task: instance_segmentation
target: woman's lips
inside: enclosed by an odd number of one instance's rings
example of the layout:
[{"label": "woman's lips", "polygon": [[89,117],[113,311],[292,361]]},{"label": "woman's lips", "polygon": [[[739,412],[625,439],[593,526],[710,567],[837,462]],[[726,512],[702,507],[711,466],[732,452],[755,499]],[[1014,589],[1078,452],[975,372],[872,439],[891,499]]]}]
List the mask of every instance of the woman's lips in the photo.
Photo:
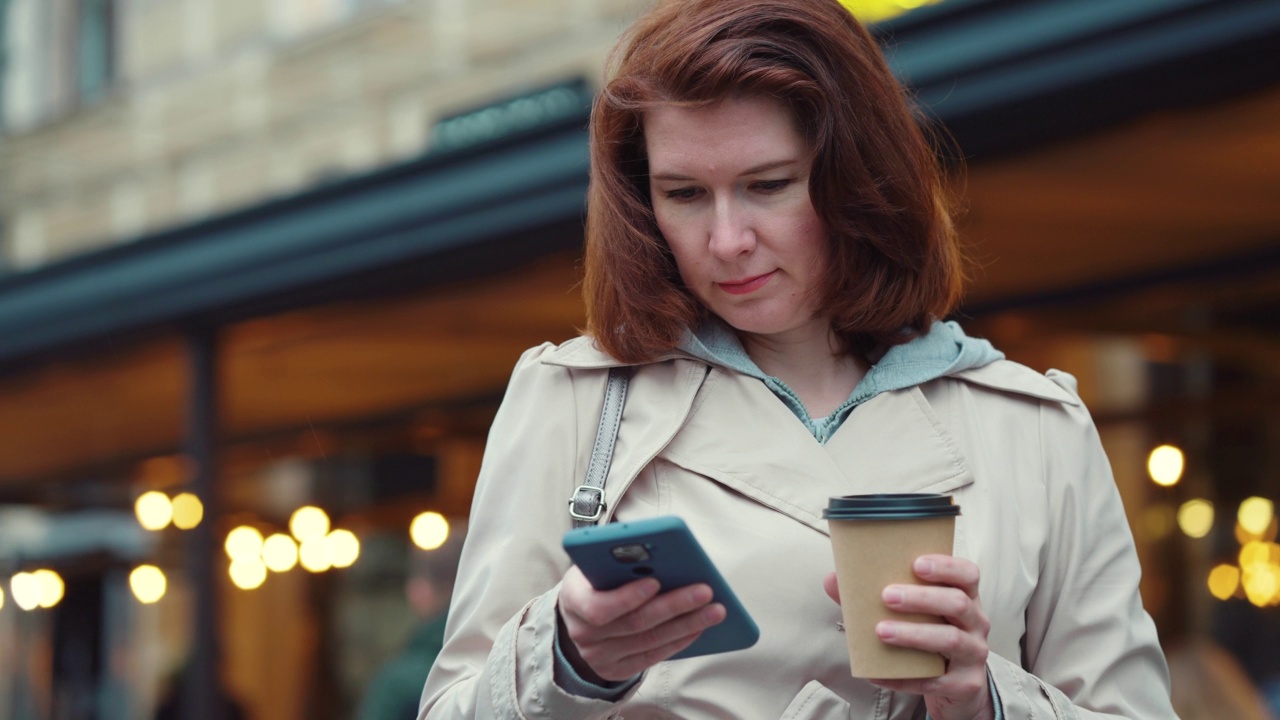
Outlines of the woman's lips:
[{"label": "woman's lips", "polygon": [[763,287],[772,277],[776,272],[776,270],[768,273],[736,281],[716,283],[720,288],[731,294],[739,295],[751,293]]}]

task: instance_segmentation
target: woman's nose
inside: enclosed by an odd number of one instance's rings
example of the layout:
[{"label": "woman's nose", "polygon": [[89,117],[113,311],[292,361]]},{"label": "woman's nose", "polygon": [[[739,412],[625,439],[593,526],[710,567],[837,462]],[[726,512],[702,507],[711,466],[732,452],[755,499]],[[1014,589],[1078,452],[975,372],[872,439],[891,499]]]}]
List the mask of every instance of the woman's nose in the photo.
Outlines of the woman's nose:
[{"label": "woman's nose", "polygon": [[710,232],[709,245],[711,252],[721,260],[730,260],[738,256],[751,251],[755,245],[755,234],[745,213],[731,203],[722,202],[717,204]]}]

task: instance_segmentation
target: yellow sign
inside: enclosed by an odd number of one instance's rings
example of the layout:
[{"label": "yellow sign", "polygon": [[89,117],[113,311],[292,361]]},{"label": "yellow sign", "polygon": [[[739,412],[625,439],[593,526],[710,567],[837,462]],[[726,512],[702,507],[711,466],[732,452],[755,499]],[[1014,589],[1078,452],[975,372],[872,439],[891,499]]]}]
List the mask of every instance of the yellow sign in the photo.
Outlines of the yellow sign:
[{"label": "yellow sign", "polygon": [[840,0],[841,4],[848,8],[859,21],[866,23],[873,23],[889,19],[904,14],[921,6],[936,4],[942,0]]}]

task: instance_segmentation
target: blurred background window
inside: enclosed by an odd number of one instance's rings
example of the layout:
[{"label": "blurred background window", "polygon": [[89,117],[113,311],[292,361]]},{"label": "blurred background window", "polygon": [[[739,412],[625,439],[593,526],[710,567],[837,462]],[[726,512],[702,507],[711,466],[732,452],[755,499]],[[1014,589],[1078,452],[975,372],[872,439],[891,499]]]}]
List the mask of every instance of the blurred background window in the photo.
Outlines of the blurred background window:
[{"label": "blurred background window", "polygon": [[61,116],[80,105],[94,102],[104,97],[115,76],[115,0],[0,0],[0,50],[3,56],[0,107],[5,130],[28,129]]},{"label": "blurred background window", "polygon": [[113,2],[109,0],[80,0],[78,23],[78,60],[76,76],[79,96],[82,101],[92,102],[104,96],[114,73],[114,31]]}]

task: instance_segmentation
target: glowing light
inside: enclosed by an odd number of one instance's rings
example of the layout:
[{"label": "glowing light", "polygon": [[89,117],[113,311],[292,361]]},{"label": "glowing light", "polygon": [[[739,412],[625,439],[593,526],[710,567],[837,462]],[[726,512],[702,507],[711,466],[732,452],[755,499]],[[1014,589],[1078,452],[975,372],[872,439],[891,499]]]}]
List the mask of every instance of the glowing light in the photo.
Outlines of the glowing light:
[{"label": "glowing light", "polygon": [[0,609],[3,609],[5,601],[5,594],[2,587],[0,587]]},{"label": "glowing light", "polygon": [[1177,447],[1170,445],[1161,445],[1152,450],[1149,456],[1147,466],[1150,477],[1156,484],[1167,487],[1175,485],[1182,476],[1185,465],[1185,459],[1182,451]]},{"label": "glowing light", "polygon": [[1280,590],[1280,567],[1270,564],[1264,564],[1245,571],[1243,583],[1247,600],[1255,606],[1262,607],[1269,605]]},{"label": "glowing light", "polygon": [[411,524],[410,535],[415,545],[424,550],[434,550],[443,545],[448,539],[450,528],[447,520],[438,512],[424,512],[415,517]]},{"label": "glowing light", "polygon": [[1240,525],[1243,529],[1252,535],[1261,536],[1270,526],[1274,517],[1274,506],[1271,500],[1260,497],[1250,497],[1243,501],[1239,508],[1237,518]]},{"label": "glowing light", "polygon": [[232,581],[238,588],[245,590],[252,590],[258,588],[265,582],[267,575],[267,567],[259,557],[245,557],[233,560],[230,565],[229,574]]},{"label": "glowing light", "polygon": [[1267,564],[1271,561],[1271,549],[1268,543],[1264,543],[1260,541],[1252,541],[1245,544],[1241,549],[1239,556],[1240,567],[1247,572],[1259,566]]},{"label": "glowing light", "polygon": [[39,584],[40,592],[38,602],[40,608],[53,608],[63,599],[65,591],[65,585],[61,577],[54,570],[42,569],[31,573],[36,579]]},{"label": "glowing light", "polygon": [[32,573],[19,572],[10,579],[10,590],[15,604],[24,611],[31,611],[38,607],[41,596],[41,590],[40,581]]},{"label": "glowing light", "polygon": [[261,556],[266,567],[273,572],[282,573],[290,570],[297,565],[299,556],[297,545],[292,537],[280,533],[276,533],[267,538],[263,545]]},{"label": "glowing light", "polygon": [[354,564],[359,557],[360,545],[358,538],[349,530],[339,529],[330,533],[325,539],[327,546],[327,554],[334,568],[347,568]]},{"label": "glowing light", "polygon": [[228,555],[232,560],[259,559],[263,548],[264,540],[262,534],[257,529],[250,526],[239,526],[232,530],[228,535],[225,541],[225,549]]},{"label": "glowing light", "polygon": [[1211,531],[1214,519],[1214,508],[1211,502],[1203,499],[1193,499],[1183,504],[1179,509],[1177,515],[1177,522],[1183,533],[1192,538],[1203,538]]},{"label": "glowing light", "polygon": [[299,551],[299,557],[300,563],[305,570],[315,573],[325,572],[332,567],[332,559],[329,554],[329,544],[324,537],[302,541]]},{"label": "glowing light", "polygon": [[135,514],[141,526],[145,529],[151,531],[160,531],[169,525],[173,517],[173,506],[169,498],[163,493],[156,491],[151,491],[141,494],[135,504]]},{"label": "glowing light", "polygon": [[154,604],[164,597],[167,590],[167,578],[161,569],[153,565],[140,565],[130,573],[129,584],[134,595],[142,604]]},{"label": "glowing light", "polygon": [[330,527],[330,520],[328,516],[322,509],[312,506],[305,506],[298,509],[292,514],[289,524],[290,530],[294,538],[303,543],[312,539],[322,539],[328,534]]},{"label": "glowing light", "polygon": [[198,526],[203,517],[203,506],[198,497],[190,493],[181,493],[173,498],[172,504],[173,514],[173,524],[180,529],[189,530]]},{"label": "glowing light", "polygon": [[1212,569],[1208,577],[1208,587],[1211,594],[1219,600],[1226,600],[1235,594],[1239,586],[1241,573],[1237,567],[1225,564],[1220,564]]},{"label": "glowing light", "polygon": [[1271,521],[1261,533],[1252,533],[1244,528],[1238,521],[1235,525],[1234,532],[1237,541],[1242,545],[1251,541],[1260,540],[1266,542],[1277,541],[1277,531],[1280,527],[1276,517],[1273,516]]}]

